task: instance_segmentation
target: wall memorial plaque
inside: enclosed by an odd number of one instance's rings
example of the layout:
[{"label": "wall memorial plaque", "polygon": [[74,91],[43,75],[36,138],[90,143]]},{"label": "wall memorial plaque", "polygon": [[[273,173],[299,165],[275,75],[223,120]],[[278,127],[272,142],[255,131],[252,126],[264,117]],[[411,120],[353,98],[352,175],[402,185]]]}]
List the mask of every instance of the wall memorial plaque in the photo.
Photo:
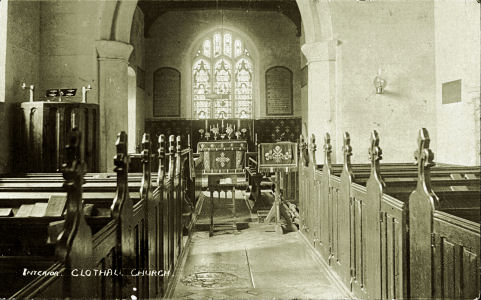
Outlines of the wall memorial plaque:
[{"label": "wall memorial plaque", "polygon": [[180,105],[181,101],[180,96],[180,73],[178,70],[167,67],[163,67],[154,72],[153,113],[153,117],[180,117]]},{"label": "wall memorial plaque", "polygon": [[270,68],[266,72],[266,115],[293,115],[293,82],[292,71],[285,67],[279,66]]},{"label": "wall memorial plaque", "polygon": [[449,82],[446,82],[442,84],[442,104],[448,104],[452,103],[461,102],[462,93],[461,92],[462,85],[461,84],[461,79],[453,81]]}]

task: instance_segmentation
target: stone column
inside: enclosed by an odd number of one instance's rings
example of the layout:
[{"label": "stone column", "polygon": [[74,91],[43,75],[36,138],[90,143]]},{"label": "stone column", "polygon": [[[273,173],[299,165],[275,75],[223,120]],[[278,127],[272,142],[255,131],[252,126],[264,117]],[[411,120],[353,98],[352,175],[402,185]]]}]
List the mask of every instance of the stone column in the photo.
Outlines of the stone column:
[{"label": "stone column", "polygon": [[99,94],[100,118],[100,161],[99,163],[101,172],[112,172],[114,167],[113,160],[116,153],[115,144],[118,132],[123,131],[128,132],[128,60],[133,49],[132,45],[116,41],[104,40],[96,41],[97,56],[98,58]]},{"label": "stone column", "polygon": [[[329,132],[331,136],[331,144],[336,148],[336,120],[336,114],[337,110],[336,105],[336,74],[335,65],[337,40],[330,40],[324,42],[306,43],[300,48],[308,60],[308,100],[307,131],[309,138],[313,133],[316,137],[316,143],[318,147],[322,147],[324,132]],[[322,151],[317,151],[316,156],[316,161],[323,162],[323,155]],[[334,163],[336,160],[336,151],[332,151],[332,157]]]}]

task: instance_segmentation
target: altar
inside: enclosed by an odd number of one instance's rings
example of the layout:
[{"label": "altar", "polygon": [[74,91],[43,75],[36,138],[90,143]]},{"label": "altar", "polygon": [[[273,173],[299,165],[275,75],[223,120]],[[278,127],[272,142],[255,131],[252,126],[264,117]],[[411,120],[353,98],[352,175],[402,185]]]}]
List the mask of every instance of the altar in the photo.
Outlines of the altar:
[{"label": "altar", "polygon": [[247,141],[241,140],[215,140],[211,141],[203,141],[199,142],[197,147],[198,151],[201,155],[203,162],[203,174],[210,175],[240,175],[244,174],[245,158],[245,153],[247,150]]},{"label": "altar", "polygon": [[[247,141],[243,140],[235,140],[224,139],[220,140],[207,140],[199,142],[197,146],[198,151],[203,162],[202,174],[207,175],[208,181],[208,188],[210,195],[210,224],[209,235],[213,236],[216,226],[219,228],[237,230],[236,219],[236,214],[235,193],[237,185],[237,175],[244,175],[245,161],[245,154],[247,150]],[[214,192],[218,192],[218,197],[220,201],[221,192],[225,192],[225,197],[227,200],[227,191],[232,193],[231,201],[233,218],[232,224],[214,224]]]}]

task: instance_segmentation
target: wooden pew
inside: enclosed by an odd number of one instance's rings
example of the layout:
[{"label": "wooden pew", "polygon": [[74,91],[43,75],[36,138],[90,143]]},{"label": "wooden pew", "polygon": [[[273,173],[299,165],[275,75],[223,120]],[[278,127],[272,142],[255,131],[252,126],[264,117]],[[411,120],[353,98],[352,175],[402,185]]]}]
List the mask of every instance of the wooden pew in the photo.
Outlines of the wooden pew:
[{"label": "wooden pew", "polygon": [[[141,270],[145,268],[145,263],[148,256],[144,253],[147,248],[147,239],[143,234],[148,232],[147,228],[148,224],[147,219],[143,215],[148,211],[143,202],[139,200],[137,207],[133,208],[127,186],[127,168],[123,164],[127,157],[125,152],[119,152],[115,159],[116,170],[121,175],[116,177],[117,188],[111,184],[103,187],[96,185],[93,192],[84,194],[84,199],[88,203],[95,204],[98,209],[103,209],[110,212],[103,216],[92,217],[88,220],[94,232],[94,260],[98,269],[107,269],[111,267],[129,272],[137,269]],[[147,277],[137,277],[133,279],[128,276],[123,277],[114,275],[119,279],[106,284],[110,279],[106,280],[98,288],[98,296],[103,295],[115,297],[134,294],[139,295],[134,289],[143,293]],[[30,192],[34,188],[30,182],[24,191],[17,190],[17,202],[21,196],[26,201],[32,197],[32,193],[37,195],[35,202],[40,200],[38,196],[48,196],[49,192],[40,193]],[[117,148],[125,148],[125,132],[119,138]],[[147,190],[144,186],[151,181],[144,178],[141,191],[142,198]],[[58,192],[58,186],[51,184],[50,189],[54,192]],[[1,194],[12,199],[12,192]],[[124,293],[120,293],[121,286],[125,286]],[[112,191],[116,196],[112,204]],[[118,244],[120,240],[120,250],[113,243]],[[122,259],[115,261],[117,257],[122,257]],[[117,222],[108,222],[112,219]]]},{"label": "wooden pew", "polygon": [[[98,282],[103,284],[97,286],[95,296],[118,297],[130,295],[141,295],[147,277],[139,277],[133,278],[128,274],[133,270],[145,268],[145,252],[147,248],[147,238],[143,235],[148,232],[147,228],[148,224],[144,214],[148,211],[144,201],[138,201],[134,207],[128,191],[127,167],[124,163],[128,160],[126,150],[126,133],[120,133],[117,142],[118,153],[114,161],[116,166],[117,175],[114,182],[103,184],[96,183],[92,186],[87,186],[83,195],[85,203],[95,206],[95,210],[101,212],[96,215],[86,217],[94,235],[93,256],[95,270],[105,269],[128,272],[126,276],[114,275],[106,275]],[[49,186],[39,193],[36,189],[46,185],[43,178],[37,177],[37,183],[28,182],[23,188],[16,186],[14,191],[10,190],[0,193],[2,200],[2,206],[15,204],[13,202],[25,204],[30,201],[39,202],[47,202],[51,193],[58,193],[61,189],[58,182],[49,181]],[[139,192],[133,193],[136,198],[141,199]]]},{"label": "wooden pew", "polygon": [[[123,280],[128,282],[128,287],[124,289],[123,293],[111,294],[105,291],[98,294],[116,297],[134,295],[138,297],[155,297],[165,294],[169,286],[172,286],[174,269],[178,266],[179,258],[184,248],[184,236],[189,234],[195,217],[189,212],[184,223],[182,217],[182,207],[195,206],[196,189],[195,184],[195,173],[191,172],[193,161],[191,148],[180,149],[180,139],[177,139],[177,152],[174,146],[174,136],[170,137],[171,142],[169,154],[165,155],[165,147],[159,150],[160,167],[156,175],[156,184],[152,184],[152,178],[150,170],[150,144],[147,137],[143,136],[143,150],[140,155],[144,171],[142,177],[134,173],[134,178],[126,179],[127,184],[123,190],[122,195],[129,196],[129,203],[133,200],[132,213],[127,219],[131,219],[131,231],[129,239],[131,248],[127,253],[134,252],[133,259],[127,259],[132,267],[126,271],[138,270],[146,276],[128,276]],[[0,205],[4,207],[15,203],[47,201],[51,193],[60,191],[61,183],[57,174],[48,174],[44,177],[34,174],[22,182],[22,178],[0,178]],[[86,204],[95,204],[100,211],[110,211],[117,184],[122,177],[95,173],[91,173],[86,180],[84,198]],[[93,217],[88,220],[95,233],[114,232],[119,228],[105,224],[105,218],[114,215],[107,212],[106,216]],[[109,287],[123,286],[114,282],[105,286],[103,282],[98,289],[104,289]],[[122,257],[121,252],[111,252],[109,257]],[[117,167],[115,171],[124,170],[128,172],[128,165],[121,168]],[[169,167],[168,175],[164,177],[166,163]],[[117,157],[128,158],[126,153]],[[187,198],[188,205],[182,205]],[[159,274],[151,276],[152,272]]]},{"label": "wooden pew", "polygon": [[443,201],[445,201],[433,191],[430,175],[434,156],[429,146],[430,139],[426,130],[420,131],[419,148],[416,153],[419,169],[418,185],[409,197],[409,231],[410,297],[415,298],[471,299],[473,299],[480,296],[480,283],[479,279],[480,255],[479,192],[477,199],[477,218],[475,222],[459,217],[459,213],[450,214],[445,212]]},{"label": "wooden pew", "polygon": [[[50,222],[63,220],[63,216],[52,216],[32,218],[26,217],[0,217],[2,235],[0,265],[0,279],[2,283],[0,297],[25,298],[37,298],[70,297],[75,294],[79,297],[91,297],[90,289],[93,279],[89,277],[73,277],[71,270],[92,267],[92,235],[90,229],[87,225],[82,211],[82,183],[85,164],[79,160],[80,133],[72,132],[67,147],[67,163],[63,164],[64,189],[67,194],[65,219],[61,224],[63,231],[59,238],[47,244],[48,229]],[[33,275],[32,272],[40,272],[41,275]]]},{"label": "wooden pew", "polygon": [[[327,134],[324,148],[325,152],[322,173],[317,170],[314,153],[315,149],[314,139],[312,139],[308,158],[305,143],[301,145],[301,159],[300,176],[305,179],[300,188],[302,228],[307,239],[342,279],[344,284],[357,296],[363,298],[400,298],[409,296],[409,267],[407,251],[408,233],[402,228],[407,228],[409,224],[407,219],[409,194],[419,182],[419,176],[412,178],[405,174],[410,172],[407,166],[400,164],[392,164],[387,168],[381,168],[379,162],[381,155],[377,133],[373,133],[372,143],[370,151],[371,161],[370,175],[364,186],[355,182],[357,173],[350,163],[351,148],[349,144],[349,135],[345,136],[343,169],[339,177],[333,174],[330,158],[331,148]],[[445,175],[454,170],[442,170],[431,181],[444,201],[443,209],[459,215],[460,205],[475,211],[472,215],[479,215],[479,180],[448,180]],[[444,185],[469,187],[473,189],[462,192],[444,188]],[[380,173],[385,169],[389,169],[387,180],[380,179]],[[469,168],[463,169],[458,167],[456,172],[469,172]],[[392,191],[396,191],[395,196],[389,195]],[[305,201],[311,198],[315,201]],[[472,201],[477,197],[478,201]]]}]

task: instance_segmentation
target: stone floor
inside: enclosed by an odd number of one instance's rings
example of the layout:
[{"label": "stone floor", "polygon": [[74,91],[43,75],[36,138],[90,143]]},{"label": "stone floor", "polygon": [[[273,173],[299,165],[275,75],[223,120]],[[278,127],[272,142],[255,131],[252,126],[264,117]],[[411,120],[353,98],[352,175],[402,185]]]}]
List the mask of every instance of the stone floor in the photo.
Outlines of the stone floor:
[{"label": "stone floor", "polygon": [[248,228],[235,233],[219,233],[209,239],[208,232],[201,231],[193,234],[188,256],[173,294],[175,299],[344,299],[349,298],[330,278],[318,261],[312,257],[312,253],[298,233],[279,234],[275,233],[273,225],[250,222]]}]

